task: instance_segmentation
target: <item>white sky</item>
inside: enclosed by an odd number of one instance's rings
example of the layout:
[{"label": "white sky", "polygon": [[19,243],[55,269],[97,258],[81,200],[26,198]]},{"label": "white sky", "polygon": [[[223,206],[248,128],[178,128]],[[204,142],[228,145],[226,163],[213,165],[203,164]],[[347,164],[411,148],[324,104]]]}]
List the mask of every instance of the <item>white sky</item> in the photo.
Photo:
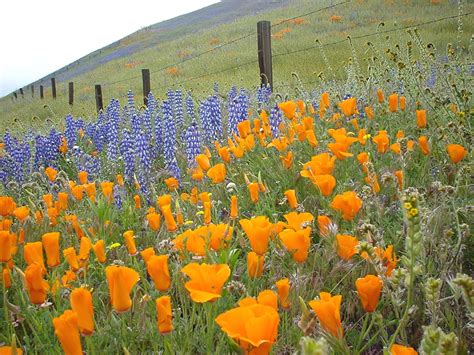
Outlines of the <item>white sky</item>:
[{"label": "white sky", "polygon": [[220,1],[218,0],[83,0],[79,1],[63,0],[2,0],[0,4],[0,97],[28,84],[56,70],[93,51],[109,44],[143,27],[193,11]]}]

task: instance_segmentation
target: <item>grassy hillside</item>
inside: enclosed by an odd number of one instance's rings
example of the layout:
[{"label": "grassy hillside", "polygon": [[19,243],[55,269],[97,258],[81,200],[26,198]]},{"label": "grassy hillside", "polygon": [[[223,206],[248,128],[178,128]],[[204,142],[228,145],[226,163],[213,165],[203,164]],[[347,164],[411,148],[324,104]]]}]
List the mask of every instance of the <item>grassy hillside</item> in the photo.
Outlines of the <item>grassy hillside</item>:
[{"label": "grassy hillside", "polygon": [[[331,5],[336,6],[273,27],[274,80],[277,92],[291,90],[294,79],[293,73],[297,73],[303,82],[316,82],[318,73],[323,72],[326,77],[343,78],[344,74],[344,64],[353,52],[362,68],[368,67],[365,58],[375,55],[366,42],[373,42],[381,52],[385,45],[397,42],[403,44],[410,38],[405,30],[356,39],[375,32],[377,28],[381,31],[418,24],[458,14],[457,2],[445,0],[437,1],[383,0],[384,11],[380,11],[381,0],[359,0],[340,5],[335,1],[293,0],[288,2],[268,0],[242,2],[229,0],[199,11],[151,26],[133,34],[63,70],[58,76],[58,99],[52,101],[48,79],[44,81],[46,99],[32,98],[29,90],[25,90],[25,98],[17,101],[7,97],[0,100],[0,118],[3,123],[2,127],[23,130],[33,124],[49,126],[69,113],[86,118],[95,113],[94,84],[102,84],[105,103],[113,97],[124,98],[128,89],[133,90],[141,101],[141,68],[151,69],[152,90],[158,97],[162,96],[168,87],[174,86],[193,91],[196,97],[204,96],[215,81],[225,88],[235,84],[249,87],[258,85],[258,74],[256,32],[256,22],[265,18],[275,24],[287,18],[295,17]],[[472,15],[464,18],[463,32],[458,34],[458,22],[456,18],[419,27],[422,38],[435,45],[441,59],[447,43],[458,41],[467,48],[474,26]],[[248,34],[247,38],[216,50],[192,60],[188,59],[202,52]],[[67,81],[75,81],[75,105],[71,108],[67,104]],[[340,43],[324,47],[324,52],[317,48],[286,55],[287,53],[315,45],[316,38],[324,44]],[[464,14],[473,11],[474,4],[464,4]],[[352,38],[352,51],[346,38],[349,34]],[[329,70],[324,60],[324,55],[333,70]],[[256,13],[256,8],[268,10]],[[237,66],[236,70],[225,70]],[[38,88],[34,91],[38,97]]]}]

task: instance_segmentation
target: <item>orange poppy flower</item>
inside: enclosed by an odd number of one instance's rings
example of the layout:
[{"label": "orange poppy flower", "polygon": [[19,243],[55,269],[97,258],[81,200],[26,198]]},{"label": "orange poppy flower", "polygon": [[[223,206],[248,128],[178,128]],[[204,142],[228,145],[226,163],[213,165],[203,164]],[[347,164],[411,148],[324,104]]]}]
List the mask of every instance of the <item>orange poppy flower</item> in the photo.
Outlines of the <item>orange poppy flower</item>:
[{"label": "orange poppy flower", "polygon": [[164,181],[168,188],[168,189],[172,191],[178,189],[179,187],[179,182],[176,178],[172,177],[170,177],[164,180]]},{"label": "orange poppy flower", "polygon": [[79,268],[79,264],[78,260],[74,247],[70,247],[63,250],[63,255],[69,265],[73,271],[77,271]]},{"label": "orange poppy flower", "polygon": [[405,111],[406,107],[406,97],[404,96],[400,96],[399,100],[400,108],[403,111]]},{"label": "orange poppy flower", "polygon": [[342,295],[331,296],[331,294],[326,292],[320,292],[320,299],[311,301],[309,303],[310,306],[316,314],[323,328],[335,337],[342,338],[343,334],[343,331],[340,318],[340,307],[342,300]]},{"label": "orange poppy flower", "polygon": [[274,291],[270,290],[263,290],[258,294],[257,299],[258,304],[265,305],[269,306],[276,310],[278,310],[278,300],[277,295]]},{"label": "orange poppy flower", "polygon": [[47,259],[47,263],[49,267],[57,267],[60,263],[59,249],[59,245],[60,233],[58,232],[51,232],[49,233],[43,234],[42,239],[42,245],[46,253]]},{"label": "orange poppy flower", "polygon": [[204,154],[198,154],[195,159],[197,164],[202,170],[207,171],[211,166],[209,158]]},{"label": "orange poppy flower", "polygon": [[242,121],[237,124],[237,129],[239,133],[239,137],[245,139],[250,133],[251,129],[250,120],[247,119],[247,120]]},{"label": "orange poppy flower", "polygon": [[0,196],[0,215],[4,217],[11,215],[16,207],[16,205],[12,197],[6,196]]},{"label": "orange poppy flower", "polygon": [[285,309],[289,309],[291,305],[289,299],[290,284],[288,278],[284,278],[276,282],[276,287],[277,287],[280,304],[281,308]]},{"label": "orange poppy flower", "polygon": [[78,320],[78,324],[80,332],[84,335],[89,335],[93,333],[94,329],[94,313],[93,306],[92,295],[90,291],[84,288],[76,288],[71,292],[70,297],[70,301],[72,310],[77,314]]},{"label": "orange poppy flower", "polygon": [[224,284],[230,276],[231,272],[229,266],[226,264],[204,264],[190,263],[180,270],[185,274],[190,277],[190,281],[186,282],[185,287],[189,292],[192,300],[198,303],[204,303],[209,301],[213,301],[221,297],[221,292]]},{"label": "orange poppy flower", "polygon": [[130,297],[130,293],[135,285],[139,280],[139,274],[134,270],[128,267],[112,265],[105,268],[106,276],[109,288],[109,292],[112,306],[116,312],[124,312],[130,309],[132,305],[132,301]]},{"label": "orange poppy flower", "polygon": [[175,231],[177,228],[177,224],[173,216],[170,205],[164,205],[160,208],[162,208],[162,211],[166,226],[167,226],[167,230],[171,232]]},{"label": "orange poppy flower", "polygon": [[274,147],[280,152],[282,152],[287,148],[290,143],[287,137],[283,136],[284,137],[279,137],[272,140],[267,146],[267,148]]},{"label": "orange poppy flower", "polygon": [[46,174],[50,182],[54,182],[56,179],[58,172],[58,171],[51,167],[47,167],[45,170],[45,174]]},{"label": "orange poppy flower", "polygon": [[446,148],[449,156],[452,162],[456,164],[462,160],[467,156],[468,152],[462,145],[456,144],[448,144]]},{"label": "orange poppy flower", "polygon": [[84,186],[80,185],[78,185],[71,188],[71,192],[74,198],[79,201],[82,200],[84,191]]},{"label": "orange poppy flower", "polygon": [[32,263],[26,268],[25,273],[25,280],[28,293],[31,303],[36,304],[41,304],[45,302],[47,294],[49,287],[48,283],[43,279],[44,267],[37,263]]},{"label": "orange poppy flower", "polygon": [[4,220],[0,220],[0,230],[3,231],[9,231],[13,222],[11,219],[2,219]]},{"label": "orange poppy flower", "polygon": [[305,228],[309,225],[310,225],[314,218],[312,214],[307,212],[300,213],[296,212],[291,212],[289,213],[284,215],[284,217],[287,222],[284,227],[297,231],[301,230]]},{"label": "orange poppy flower", "polygon": [[389,138],[387,135],[387,131],[385,130],[380,130],[377,135],[372,138],[373,142],[377,145],[377,151],[380,153],[384,153],[388,150],[390,142],[389,143]]},{"label": "orange poppy flower", "polygon": [[91,182],[93,183],[90,183],[83,185],[87,195],[92,202],[95,202],[96,194],[96,186],[95,182]]},{"label": "orange poppy flower", "polygon": [[298,205],[297,200],[295,189],[285,190],[284,194],[287,200],[290,207],[290,208],[295,209],[296,209]]},{"label": "orange poppy flower", "polygon": [[116,180],[118,185],[123,186],[124,186],[124,183],[123,176],[119,174],[117,175],[116,176]]},{"label": "orange poppy flower", "polygon": [[324,106],[326,109],[330,107],[330,100],[329,93],[327,92],[325,92],[321,94],[320,105],[320,106]]},{"label": "orange poppy flower", "polygon": [[216,184],[223,182],[225,179],[226,173],[226,169],[224,164],[223,163],[219,163],[212,167],[207,171],[207,175],[215,185]]},{"label": "orange poppy flower", "polygon": [[287,101],[278,104],[279,109],[284,113],[287,118],[291,120],[292,119],[295,117],[296,113],[297,105],[295,102],[291,101]]},{"label": "orange poppy flower", "polygon": [[279,156],[284,168],[289,169],[293,166],[293,152],[289,150],[287,154],[282,156],[282,155]]},{"label": "orange poppy flower", "polygon": [[315,175],[312,180],[313,184],[317,186],[323,196],[328,197],[332,192],[336,185],[336,179],[331,175]]},{"label": "orange poppy flower", "polygon": [[0,285],[2,282],[5,288],[5,289],[9,289],[11,286],[11,275],[10,270],[7,265],[7,267],[4,267],[2,271],[2,278],[0,281]]},{"label": "orange poppy flower", "polygon": [[154,212],[146,215],[149,227],[154,231],[158,231],[161,225],[161,218],[159,214],[155,212]]},{"label": "orange poppy flower", "polygon": [[47,208],[52,208],[53,206],[53,198],[52,194],[46,194],[44,195],[43,196],[43,201],[44,201]]},{"label": "orange poppy flower", "polygon": [[367,134],[366,129],[360,129],[358,132],[358,136],[357,138],[360,144],[364,146],[366,145],[367,138]]},{"label": "orange poppy flower", "polygon": [[380,89],[377,90],[377,94],[378,102],[380,103],[384,102],[384,95],[382,90]]},{"label": "orange poppy flower", "polygon": [[231,203],[230,216],[233,220],[234,219],[238,217],[238,200],[236,195],[232,195],[231,198]]},{"label": "orange poppy flower", "polygon": [[330,207],[342,213],[342,218],[345,220],[352,220],[362,207],[362,201],[357,195],[354,191],[348,191],[341,194],[335,196],[331,203]]},{"label": "orange poppy flower", "polygon": [[137,253],[137,249],[135,243],[135,238],[134,233],[132,230],[128,230],[123,233],[123,235],[125,242],[129,255],[136,255]]},{"label": "orange poppy flower", "polygon": [[386,268],[385,276],[391,276],[392,272],[395,268],[398,262],[398,259],[394,251],[393,245],[389,245],[385,250],[376,249],[376,253],[381,260],[382,260],[383,264]]},{"label": "orange poppy flower", "polygon": [[328,147],[331,151],[336,157],[337,159],[342,160],[346,159],[347,157],[351,157],[354,155],[348,151],[350,147],[353,143],[358,141],[358,139],[341,134],[337,134],[333,136],[335,142],[327,144]]},{"label": "orange poppy flower", "polygon": [[372,275],[368,275],[363,278],[358,278],[355,283],[356,285],[357,291],[363,307],[366,312],[374,312],[376,308],[379,301],[383,284],[381,279],[377,276]]},{"label": "orange poppy flower", "polygon": [[393,355],[417,355],[418,353],[414,348],[410,347],[402,346],[403,345],[393,344],[390,350],[390,354]]},{"label": "orange poppy flower", "polygon": [[254,203],[258,202],[259,198],[259,190],[260,188],[258,183],[257,182],[253,182],[248,184],[247,185],[248,189],[250,193],[250,197],[252,202]]},{"label": "orange poppy flower", "polygon": [[105,263],[106,259],[106,256],[105,243],[103,239],[99,240],[92,246],[94,253],[96,256],[98,262],[101,263]]},{"label": "orange poppy flower", "polygon": [[420,136],[418,140],[419,145],[421,150],[424,155],[428,155],[430,153],[430,149],[428,141],[428,138],[425,136]]},{"label": "orange poppy flower", "polygon": [[12,213],[18,221],[22,223],[28,218],[30,210],[29,209],[27,206],[22,206],[14,209]]},{"label": "orange poppy flower", "polygon": [[394,174],[396,177],[399,189],[401,190],[403,189],[404,177],[403,172],[402,170],[398,170],[394,172]]},{"label": "orange poppy flower", "polygon": [[331,175],[334,169],[336,158],[335,156],[332,156],[328,153],[322,153],[311,157],[311,160],[303,165],[303,169],[300,173],[301,176],[306,177],[311,179],[315,175]]},{"label": "orange poppy flower", "polygon": [[149,247],[141,251],[140,254],[146,265],[151,256],[155,255],[155,251],[153,247]]},{"label": "orange poppy flower", "polygon": [[215,320],[224,332],[231,338],[248,354],[269,354],[272,346],[276,340],[278,332],[279,318],[278,312],[272,307],[260,304],[251,304],[253,305],[241,306],[234,308],[219,315]]},{"label": "orange poppy flower", "polygon": [[65,211],[68,207],[68,194],[65,192],[59,192],[58,195],[58,209],[61,211]]},{"label": "orange poppy flower", "polygon": [[398,101],[399,99],[398,94],[394,93],[388,96],[389,103],[389,111],[393,113],[398,111]]},{"label": "orange poppy flower", "polygon": [[357,103],[356,98],[352,97],[342,101],[338,104],[339,108],[341,109],[345,116],[351,116],[357,113]]},{"label": "orange poppy flower", "polygon": [[12,249],[10,233],[9,231],[0,231],[0,262],[5,263],[9,261],[12,257]]},{"label": "orange poppy flower", "polygon": [[368,119],[371,120],[375,117],[374,111],[372,107],[370,106],[368,106],[364,108],[365,113]]},{"label": "orange poppy flower", "polygon": [[88,180],[88,173],[85,171],[81,171],[79,172],[78,173],[78,179],[80,184],[82,185],[87,184]]},{"label": "orange poppy flower", "polygon": [[103,194],[106,199],[110,201],[112,199],[112,195],[114,183],[113,182],[105,181],[103,182],[101,182],[101,189]]},{"label": "orange poppy flower", "polygon": [[189,252],[196,255],[204,256],[206,253],[206,242],[205,237],[207,234],[206,232],[204,236],[193,230],[189,229],[184,232],[178,235],[172,242],[177,250],[184,251],[185,249]]},{"label": "orange poppy flower", "polygon": [[350,260],[353,256],[353,255],[357,254],[356,247],[359,243],[359,241],[354,237],[350,235],[338,234],[336,235],[337,247],[337,252],[340,257],[345,260]]},{"label": "orange poppy flower", "polygon": [[253,251],[259,255],[264,255],[267,250],[270,236],[272,232],[273,226],[270,222],[268,218],[264,216],[258,216],[251,219],[241,219],[239,222],[248,238]]},{"label": "orange poppy flower", "polygon": [[229,163],[231,160],[230,152],[229,147],[225,146],[223,147],[219,147],[218,149],[218,153],[220,157],[224,162]]},{"label": "orange poppy flower", "polygon": [[310,237],[311,233],[311,228],[307,228],[300,230],[296,231],[291,229],[286,229],[279,233],[279,238],[285,247],[292,255],[293,260],[297,262],[302,263],[307,259],[311,241]]},{"label": "orange poppy flower", "polygon": [[158,324],[158,329],[161,334],[165,334],[170,332],[173,330],[172,319],[171,299],[170,296],[162,296],[157,298],[155,302],[156,304]]},{"label": "orange poppy flower", "polygon": [[329,217],[324,215],[321,215],[317,217],[318,226],[319,228],[319,232],[322,237],[325,237],[329,235],[330,230],[330,226],[332,222],[330,218]]},{"label": "orange poppy flower", "polygon": [[38,241],[39,242],[34,242],[26,243],[24,247],[24,258],[27,265],[31,265],[31,264],[35,263],[39,264],[44,270],[44,266],[43,249],[42,242]]},{"label": "orange poppy flower", "polygon": [[167,205],[171,205],[172,199],[171,195],[167,194],[164,194],[166,195],[159,196],[157,200],[157,204],[161,210],[163,206]]},{"label": "orange poppy flower", "polygon": [[149,257],[146,263],[147,267],[147,271],[150,276],[155,284],[155,288],[160,291],[166,291],[170,287],[171,283],[170,275],[168,265],[168,255],[153,255]]},{"label": "orange poppy flower", "polygon": [[[23,352],[21,348],[16,347],[15,349],[11,346],[0,346],[0,355],[23,355]],[[2,142],[1,144],[3,144]]]},{"label": "orange poppy flower", "polygon": [[426,110],[416,110],[416,114],[417,124],[418,128],[426,128],[427,123]]},{"label": "orange poppy flower", "polygon": [[81,341],[79,331],[79,326],[78,317],[77,313],[71,310],[67,310],[61,315],[53,319],[53,325],[55,330],[55,334],[58,338],[62,348],[67,355],[79,355],[83,353],[82,350]]},{"label": "orange poppy flower", "polygon": [[222,224],[211,224],[206,227],[206,234],[210,236],[210,246],[213,250],[217,251],[221,249],[227,245],[227,243],[231,238],[233,233],[233,229],[230,225],[221,223]]},{"label": "orange poppy flower", "polygon": [[247,268],[248,276],[253,279],[261,276],[263,272],[264,264],[264,255],[260,256],[256,254],[256,253],[252,251],[247,254]]}]

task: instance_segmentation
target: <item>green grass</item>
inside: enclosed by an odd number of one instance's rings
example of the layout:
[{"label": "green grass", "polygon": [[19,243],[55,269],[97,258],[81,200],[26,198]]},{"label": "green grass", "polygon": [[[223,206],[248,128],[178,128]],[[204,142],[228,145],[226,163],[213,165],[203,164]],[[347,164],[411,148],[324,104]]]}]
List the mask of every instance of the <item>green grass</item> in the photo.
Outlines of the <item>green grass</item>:
[{"label": "green grass", "polygon": [[[294,0],[288,7],[241,18],[233,22],[179,37],[121,59],[114,60],[92,71],[71,79],[75,84],[75,104],[71,108],[67,103],[67,82],[57,82],[58,99],[52,100],[49,86],[45,88],[45,100],[39,100],[39,88],[35,90],[36,98],[32,98],[29,90],[25,89],[25,98],[13,102],[9,96],[0,100],[0,118],[3,122],[2,129],[24,130],[31,126],[48,128],[51,120],[58,124],[67,113],[86,118],[95,115],[94,84],[103,84],[104,105],[112,98],[124,99],[128,89],[136,93],[137,101],[142,102],[141,68],[149,68],[151,72],[151,89],[156,96],[162,98],[169,86],[192,91],[195,97],[200,98],[210,93],[209,89],[215,81],[224,89],[234,85],[255,88],[259,83],[259,69],[256,63],[218,74],[214,73],[257,59],[257,48],[256,35],[177,66],[180,74],[176,77],[170,76],[165,70],[157,71],[158,69],[180,61],[179,52],[185,52],[194,55],[211,48],[211,40],[217,38],[221,44],[256,30],[256,23],[265,18],[273,23],[327,6],[329,1]],[[384,23],[382,30],[393,29],[395,23],[399,26],[407,26],[457,14],[459,9],[449,1],[442,1],[438,6],[425,1],[383,1],[384,11],[380,11],[381,2],[377,0],[360,0],[304,17],[304,23],[299,25],[288,23],[273,28],[273,34],[287,27],[293,30],[279,39],[273,39],[272,48],[274,55],[315,45],[315,40],[320,40],[322,44],[343,40],[349,35],[355,37],[376,32],[378,24]],[[273,60],[274,82],[277,92],[290,92],[296,83],[292,73],[296,73],[303,82],[312,82],[306,89],[315,88],[319,89],[318,74],[324,71],[326,79],[340,80],[345,76],[344,66],[350,57],[351,49],[348,41],[324,48],[324,54],[335,71],[328,71],[321,50],[317,49],[278,57]],[[408,39],[405,29],[400,31],[353,40],[353,48],[363,70],[368,66],[367,59],[375,54],[366,46],[369,40],[383,51],[395,43],[405,44]],[[457,42],[457,19],[452,19],[418,28],[421,35],[443,53],[447,44]],[[461,44],[467,48],[474,28],[472,16],[464,18],[464,30],[460,37]],[[140,31],[126,39],[127,43],[137,43],[150,34]],[[329,19],[333,14],[342,16],[341,23],[334,23]],[[474,4],[468,3],[464,5],[464,13],[474,11]],[[135,68],[126,68],[125,63],[140,62]],[[124,80],[132,77],[136,79],[111,85],[106,83]],[[196,77],[201,77],[196,80],[189,80]]]}]

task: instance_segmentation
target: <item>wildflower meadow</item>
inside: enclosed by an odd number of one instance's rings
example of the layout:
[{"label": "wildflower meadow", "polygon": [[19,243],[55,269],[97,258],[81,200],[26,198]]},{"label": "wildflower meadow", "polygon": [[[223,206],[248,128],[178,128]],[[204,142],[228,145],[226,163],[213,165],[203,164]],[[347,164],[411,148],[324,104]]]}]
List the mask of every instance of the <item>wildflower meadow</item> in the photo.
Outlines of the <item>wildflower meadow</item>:
[{"label": "wildflower meadow", "polygon": [[313,87],[275,93],[268,87],[209,87],[205,97],[173,87],[161,99],[150,94],[147,106],[141,106],[130,90],[124,103],[114,99],[93,118],[66,116],[61,124],[44,133],[32,127],[24,132],[5,131],[0,150],[0,221],[1,309],[0,354],[270,354],[467,354],[474,349],[474,244],[470,233],[472,218],[472,66],[469,49],[453,44],[444,49],[425,42],[414,30],[408,40],[384,51],[375,47],[368,68],[363,68],[356,55],[348,60],[344,80],[328,80],[323,73]]}]

